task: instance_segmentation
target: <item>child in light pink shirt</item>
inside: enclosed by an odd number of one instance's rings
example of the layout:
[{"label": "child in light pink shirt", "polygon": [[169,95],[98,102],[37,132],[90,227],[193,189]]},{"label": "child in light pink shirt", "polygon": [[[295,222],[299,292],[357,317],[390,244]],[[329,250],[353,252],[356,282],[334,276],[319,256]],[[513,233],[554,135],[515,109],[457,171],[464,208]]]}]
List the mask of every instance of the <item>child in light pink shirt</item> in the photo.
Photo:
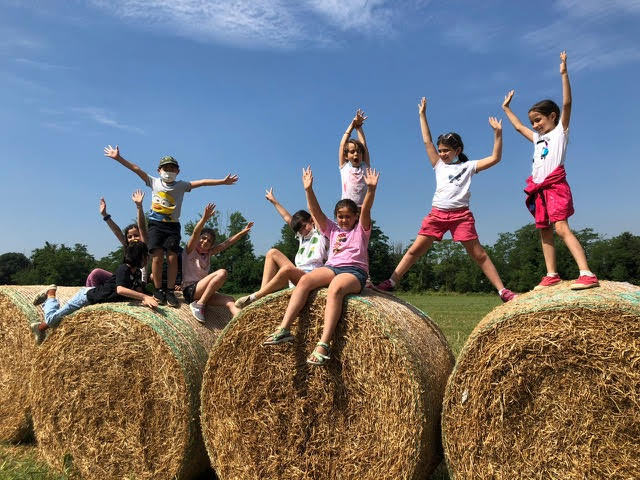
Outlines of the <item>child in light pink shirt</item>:
[{"label": "child in light pink shirt", "polygon": [[265,340],[264,345],[274,345],[294,340],[289,328],[304,306],[312,290],[323,287],[328,287],[322,336],[306,362],[312,365],[324,365],[330,358],[330,348],[329,344],[342,313],[342,306],[345,295],[359,293],[364,287],[368,274],[368,259],[367,250],[371,229],[371,218],[370,213],[373,203],[379,175],[375,170],[367,169],[365,176],[367,191],[360,210],[353,200],[347,199],[340,200],[336,205],[334,211],[336,222],[329,220],[321,210],[312,187],[313,178],[310,166],[303,173],[303,183],[307,197],[308,207],[316,225],[329,239],[329,256],[326,264],[304,275],[294,289],[284,316],[278,329]]}]

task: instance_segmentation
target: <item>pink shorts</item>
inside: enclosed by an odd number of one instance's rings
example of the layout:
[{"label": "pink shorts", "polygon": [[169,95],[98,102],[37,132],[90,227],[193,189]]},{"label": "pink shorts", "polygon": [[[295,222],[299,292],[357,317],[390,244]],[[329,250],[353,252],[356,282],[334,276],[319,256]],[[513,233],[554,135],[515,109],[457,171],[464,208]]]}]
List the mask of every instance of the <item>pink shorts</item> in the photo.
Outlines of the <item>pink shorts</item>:
[{"label": "pink shorts", "polygon": [[549,228],[556,222],[566,220],[574,214],[574,210],[571,190],[569,186],[565,181],[561,183],[554,185],[541,191],[536,201],[536,210],[535,214],[536,228],[540,229]]},{"label": "pink shorts", "polygon": [[447,231],[451,231],[453,240],[462,242],[477,239],[478,237],[475,227],[475,220],[472,214],[468,208],[463,208],[451,210],[443,210],[433,207],[431,212],[424,218],[418,235],[429,236],[433,237],[438,241],[442,240],[443,236]]}]

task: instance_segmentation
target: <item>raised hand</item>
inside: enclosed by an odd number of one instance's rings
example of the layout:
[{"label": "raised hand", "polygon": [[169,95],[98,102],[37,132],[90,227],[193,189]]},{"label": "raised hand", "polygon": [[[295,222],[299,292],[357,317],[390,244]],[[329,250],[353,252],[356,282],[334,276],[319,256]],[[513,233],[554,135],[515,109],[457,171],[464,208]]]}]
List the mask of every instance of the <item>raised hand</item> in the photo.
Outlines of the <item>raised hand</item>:
[{"label": "raised hand", "polygon": [[377,186],[377,185],[380,173],[375,169],[367,168],[366,171],[364,179],[366,184],[369,189],[373,188],[374,190]]},{"label": "raised hand", "polygon": [[419,114],[425,114],[426,112],[426,106],[427,102],[426,97],[422,97],[420,103],[418,104]]},{"label": "raised hand", "polygon": [[510,104],[515,92],[515,90],[510,90],[505,96],[502,106],[503,109],[509,108]]},{"label": "raised hand", "polygon": [[134,191],[132,195],[132,200],[138,207],[142,207],[142,202],[145,194],[142,190],[138,189],[139,190]]},{"label": "raised hand", "polygon": [[106,203],[104,199],[104,198],[102,198],[100,199],[99,208],[100,214],[104,217],[108,216]]},{"label": "raised hand", "polygon": [[242,231],[242,233],[248,233],[254,225],[254,222],[249,222],[246,226]]},{"label": "raised hand", "polygon": [[495,133],[500,133],[502,130],[502,119],[498,120],[497,118],[493,117],[489,117],[489,121],[488,119],[490,125],[493,129]]},{"label": "raised hand", "polygon": [[223,181],[223,184],[230,185],[231,185],[237,182],[239,178],[238,175],[234,174],[228,174]]},{"label": "raised hand", "polygon": [[266,190],[265,197],[267,200],[273,204],[274,204],[276,203],[276,199],[273,193],[273,187],[272,187],[268,190]]},{"label": "raised hand", "polygon": [[567,56],[566,51],[564,51],[560,53],[560,61],[561,59],[560,68],[560,74],[564,74],[567,73],[567,63],[566,65]]},{"label": "raised hand", "polygon": [[359,109],[358,109],[355,116],[353,120],[353,124],[355,128],[363,127],[362,126],[363,124],[368,117],[365,114],[363,110]]},{"label": "raised hand", "polygon": [[205,222],[209,220],[215,213],[215,204],[209,203],[205,206],[205,208],[203,214],[203,218]]},{"label": "raised hand", "polygon": [[313,180],[313,176],[310,165],[305,170],[303,167],[302,174],[302,178],[303,186],[305,191],[310,189],[311,187],[312,189]]},{"label": "raised hand", "polygon": [[119,147],[117,144],[115,148],[114,148],[110,145],[108,145],[108,146],[104,148],[104,155],[111,158],[116,159],[121,156],[120,155],[119,151]]}]

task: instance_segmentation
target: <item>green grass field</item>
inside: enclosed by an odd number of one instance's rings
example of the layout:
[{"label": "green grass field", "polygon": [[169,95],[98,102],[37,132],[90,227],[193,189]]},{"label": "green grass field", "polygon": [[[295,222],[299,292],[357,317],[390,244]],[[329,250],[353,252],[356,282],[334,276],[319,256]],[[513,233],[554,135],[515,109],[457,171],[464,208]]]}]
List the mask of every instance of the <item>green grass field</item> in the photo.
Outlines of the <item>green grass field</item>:
[{"label": "green grass field", "polygon": [[[473,328],[488,312],[501,303],[498,295],[485,295],[437,294],[420,294],[402,293],[397,296],[412,304],[424,312],[439,325],[448,340],[453,352],[457,356]],[[4,444],[0,444],[0,480],[77,480],[76,476],[68,472],[62,473],[51,471],[38,456],[35,445],[24,445],[16,446]],[[449,480],[445,466],[441,465],[430,480]]]}]

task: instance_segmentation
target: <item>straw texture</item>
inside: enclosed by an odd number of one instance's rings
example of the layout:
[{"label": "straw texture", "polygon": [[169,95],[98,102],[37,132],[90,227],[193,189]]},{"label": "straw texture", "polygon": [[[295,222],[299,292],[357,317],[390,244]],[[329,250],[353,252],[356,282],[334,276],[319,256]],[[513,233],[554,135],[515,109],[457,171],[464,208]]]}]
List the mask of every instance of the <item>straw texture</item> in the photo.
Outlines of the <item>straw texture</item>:
[{"label": "straw texture", "polygon": [[96,479],[187,479],[209,467],[199,425],[199,397],[202,375],[208,352],[218,334],[230,319],[227,309],[211,308],[207,310],[207,324],[203,326],[193,319],[186,304],[178,310],[162,306],[154,311],[136,304],[108,303],[85,307],[63,320],[61,326],[41,345],[31,375],[31,402],[35,433],[43,457],[56,468],[60,468],[71,459],[73,466],[85,480]]},{"label": "straw texture", "polygon": [[450,472],[456,480],[529,478],[533,479],[640,478],[640,288],[629,284],[601,281],[601,287],[582,291],[570,291],[568,281],[557,286],[524,294],[517,299],[493,310],[475,328],[462,350],[447,386],[443,409],[443,441]]},{"label": "straw texture", "polygon": [[310,367],[305,360],[320,337],[326,300],[326,288],[312,294],[292,330],[296,340],[290,344],[263,346],[262,341],[279,325],[292,291],[279,292],[250,305],[229,324],[214,346],[205,369],[202,392],[202,421],[205,443],[214,468],[221,479],[296,479],[425,479],[441,459],[440,424],[441,402],[447,377],[453,366],[453,355],[443,335],[431,320],[412,306],[395,298],[366,290],[362,296],[348,296],[332,347],[331,359],[325,367]]},{"label": "straw texture", "polygon": [[[31,419],[28,401],[29,383],[28,378],[37,348],[29,328],[31,322],[39,322],[43,319],[42,308],[31,305],[35,296],[45,286],[0,286],[0,441],[19,442],[29,437],[31,432]],[[67,300],[76,292],[78,288],[68,287],[60,287],[57,294],[61,300]]]}]

